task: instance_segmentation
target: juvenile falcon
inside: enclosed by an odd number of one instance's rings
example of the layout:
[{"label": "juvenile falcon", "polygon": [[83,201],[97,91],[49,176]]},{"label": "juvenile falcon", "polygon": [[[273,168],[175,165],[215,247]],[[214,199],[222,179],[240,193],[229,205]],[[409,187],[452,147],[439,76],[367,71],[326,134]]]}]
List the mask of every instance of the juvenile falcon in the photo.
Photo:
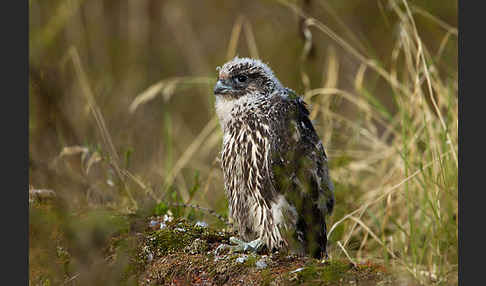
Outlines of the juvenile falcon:
[{"label": "juvenile falcon", "polygon": [[236,57],[219,68],[218,80],[214,88],[216,111],[224,134],[221,158],[224,177],[225,192],[229,203],[229,216],[237,226],[238,234],[244,241],[235,238],[231,241],[239,245],[232,250],[243,250],[258,251],[265,249],[272,251],[284,249],[302,255],[306,254],[318,258],[327,257],[326,246],[327,241],[325,217],[332,212],[334,204],[333,184],[330,180],[325,150],[309,118],[309,112],[303,100],[290,89],[283,86],[267,65],[256,59]]}]

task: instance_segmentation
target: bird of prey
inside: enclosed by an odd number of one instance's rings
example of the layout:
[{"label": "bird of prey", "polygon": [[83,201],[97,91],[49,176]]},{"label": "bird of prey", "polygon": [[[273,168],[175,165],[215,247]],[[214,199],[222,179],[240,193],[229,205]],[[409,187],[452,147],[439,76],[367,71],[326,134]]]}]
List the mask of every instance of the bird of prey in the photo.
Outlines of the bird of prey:
[{"label": "bird of prey", "polygon": [[296,254],[307,255],[317,258],[327,258],[326,246],[327,242],[325,217],[332,212],[334,204],[334,188],[329,176],[326,153],[309,117],[309,111],[303,99],[292,90],[283,86],[268,66],[257,59],[236,57],[217,69],[219,73],[217,82],[214,88],[216,112],[223,132],[223,146],[221,154],[225,193],[229,203],[229,216],[237,227],[238,235],[241,239],[234,238],[230,240],[238,246],[233,246],[235,251],[267,251],[286,250]]}]

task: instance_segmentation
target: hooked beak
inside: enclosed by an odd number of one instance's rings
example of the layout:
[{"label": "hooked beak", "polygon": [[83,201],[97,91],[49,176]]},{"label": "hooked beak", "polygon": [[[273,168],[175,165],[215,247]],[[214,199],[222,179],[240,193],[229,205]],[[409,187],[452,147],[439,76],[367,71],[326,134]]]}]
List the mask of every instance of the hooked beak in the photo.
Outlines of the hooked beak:
[{"label": "hooked beak", "polygon": [[228,92],[231,88],[231,87],[226,85],[220,80],[218,80],[214,88],[214,94],[216,95],[220,94],[224,94]]}]

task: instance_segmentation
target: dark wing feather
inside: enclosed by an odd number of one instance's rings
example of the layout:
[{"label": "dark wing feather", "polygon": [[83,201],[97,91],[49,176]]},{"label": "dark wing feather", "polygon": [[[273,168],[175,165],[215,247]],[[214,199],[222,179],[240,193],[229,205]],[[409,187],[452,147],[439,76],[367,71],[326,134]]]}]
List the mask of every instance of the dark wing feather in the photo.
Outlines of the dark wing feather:
[{"label": "dark wing feather", "polygon": [[306,253],[319,258],[326,254],[326,245],[327,241],[326,234],[325,216],[331,213],[334,205],[333,185],[329,178],[327,162],[327,157],[322,144],[309,118],[309,112],[303,100],[299,97],[290,96],[287,101],[289,111],[285,120],[281,122],[286,138],[279,145],[278,152],[274,153],[276,157],[273,161],[273,168],[275,177],[276,189],[285,196],[288,202],[295,207],[298,214],[297,225],[293,236],[303,247]]}]

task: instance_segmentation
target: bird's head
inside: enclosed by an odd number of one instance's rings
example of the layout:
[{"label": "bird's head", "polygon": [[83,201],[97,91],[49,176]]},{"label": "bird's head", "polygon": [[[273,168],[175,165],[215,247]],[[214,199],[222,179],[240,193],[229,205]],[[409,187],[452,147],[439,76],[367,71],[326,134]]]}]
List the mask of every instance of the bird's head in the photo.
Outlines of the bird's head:
[{"label": "bird's head", "polygon": [[268,66],[259,60],[248,58],[240,58],[236,57],[217,69],[219,72],[218,79],[214,89],[214,94],[217,96],[222,96],[226,99],[237,99],[244,96],[257,94],[262,95],[268,95],[276,89],[283,88],[281,84]]}]

